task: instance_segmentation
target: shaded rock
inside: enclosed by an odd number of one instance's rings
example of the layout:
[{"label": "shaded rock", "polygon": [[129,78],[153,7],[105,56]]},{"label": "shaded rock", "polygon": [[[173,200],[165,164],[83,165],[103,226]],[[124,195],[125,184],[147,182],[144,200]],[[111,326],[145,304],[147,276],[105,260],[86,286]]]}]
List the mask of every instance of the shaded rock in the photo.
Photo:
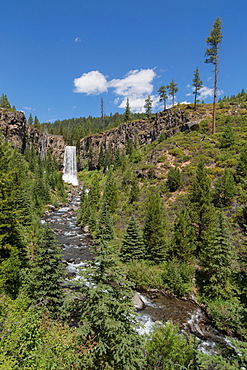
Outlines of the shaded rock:
[{"label": "shaded rock", "polygon": [[144,309],[145,305],[144,303],[137,292],[136,291],[132,299],[133,300],[134,308],[138,310],[140,310]]}]

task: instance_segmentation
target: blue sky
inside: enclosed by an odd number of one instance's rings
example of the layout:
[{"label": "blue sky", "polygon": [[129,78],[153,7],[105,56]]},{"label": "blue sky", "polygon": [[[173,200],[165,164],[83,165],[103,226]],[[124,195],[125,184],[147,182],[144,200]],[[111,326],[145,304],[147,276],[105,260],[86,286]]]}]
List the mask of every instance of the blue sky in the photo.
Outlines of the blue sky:
[{"label": "blue sky", "polygon": [[220,47],[219,62],[219,96],[237,94],[243,87],[247,91],[246,81],[247,35],[247,0],[230,1],[226,0],[124,0],[1,0],[0,64],[0,94],[7,94],[11,105],[15,105],[17,110],[23,110],[28,118],[30,113],[37,116],[41,122],[84,116],[100,116],[101,112],[100,101],[103,96],[106,114],[118,112],[123,114],[127,96],[129,96],[131,111],[141,111],[148,93],[153,98],[153,111],[161,110],[157,92],[159,86],[169,84],[173,78],[179,90],[176,96],[176,102],[193,101],[191,86],[194,72],[197,66],[204,86],[201,97],[207,102],[212,102],[213,66],[205,63],[206,39],[209,35],[216,17],[220,17],[223,23],[222,32],[224,36]]}]

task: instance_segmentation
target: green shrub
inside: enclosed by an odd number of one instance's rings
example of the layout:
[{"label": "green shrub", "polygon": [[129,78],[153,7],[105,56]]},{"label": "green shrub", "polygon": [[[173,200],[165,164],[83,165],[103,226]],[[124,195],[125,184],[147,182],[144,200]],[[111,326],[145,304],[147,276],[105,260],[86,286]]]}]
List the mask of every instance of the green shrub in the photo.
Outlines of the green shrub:
[{"label": "green shrub", "polygon": [[164,284],[169,291],[174,294],[180,296],[187,294],[191,291],[193,286],[192,282],[194,275],[194,267],[186,263],[181,262],[174,258],[173,260],[163,263],[163,276],[162,274]]},{"label": "green shrub", "polygon": [[140,290],[144,289],[145,290],[149,288],[154,288],[158,289],[160,288],[164,288],[164,286],[162,278],[162,270],[158,266],[152,265],[146,261],[133,261],[132,263],[128,264],[128,273],[127,278],[134,284],[135,288]]}]

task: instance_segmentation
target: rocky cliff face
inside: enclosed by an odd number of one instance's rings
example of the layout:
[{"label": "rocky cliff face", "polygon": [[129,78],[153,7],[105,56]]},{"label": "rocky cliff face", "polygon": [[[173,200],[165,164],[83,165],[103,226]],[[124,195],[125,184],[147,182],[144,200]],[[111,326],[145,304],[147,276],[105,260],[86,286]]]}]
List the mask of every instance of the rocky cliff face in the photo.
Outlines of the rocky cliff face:
[{"label": "rocky cliff face", "polygon": [[172,110],[168,110],[157,114],[151,120],[143,120],[125,123],[120,125],[119,127],[98,135],[88,136],[80,141],[80,161],[83,168],[89,163],[89,168],[94,170],[97,166],[101,146],[105,153],[110,147],[114,154],[117,148],[122,151],[126,147],[130,138],[135,143],[140,146],[147,144],[159,139],[161,133],[163,132],[168,137],[173,136],[176,132],[188,130],[193,124],[182,110],[177,109],[176,111]]},{"label": "rocky cliff face", "polygon": [[64,150],[65,146],[64,141],[62,136],[51,135],[42,132],[32,126],[27,125],[25,116],[23,112],[11,112],[1,109],[0,110],[0,130],[5,140],[9,142],[15,147],[19,149],[23,153],[26,147],[34,146],[39,154],[44,158],[46,154],[49,149],[51,150],[52,154],[56,159],[59,165],[62,166],[63,164],[63,158]]}]

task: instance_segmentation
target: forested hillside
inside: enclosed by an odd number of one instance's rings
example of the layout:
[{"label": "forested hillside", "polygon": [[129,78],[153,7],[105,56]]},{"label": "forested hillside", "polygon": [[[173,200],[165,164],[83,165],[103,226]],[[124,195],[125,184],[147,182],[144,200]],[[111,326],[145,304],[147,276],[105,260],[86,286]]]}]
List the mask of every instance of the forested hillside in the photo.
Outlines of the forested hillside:
[{"label": "forested hillside", "polygon": [[[135,141],[129,140],[125,148],[111,153],[102,150],[97,170],[91,171],[86,167],[79,175],[82,185],[80,209],[76,220],[83,229],[87,225],[92,236],[92,247],[95,257],[83,270],[74,290],[63,289],[64,269],[61,263],[61,255],[50,227],[43,227],[40,218],[48,208],[56,207],[66,201],[66,190],[56,163],[49,152],[45,159],[41,159],[34,148],[27,149],[23,155],[1,139],[0,144],[0,292],[0,318],[1,322],[0,369],[109,369],[127,370],[136,369],[238,369],[246,367],[247,355],[246,341],[247,337],[247,265],[246,233],[247,217],[246,201],[247,197],[247,116],[245,101],[234,101],[226,98],[217,104],[216,134],[212,134],[212,105],[198,105],[195,113],[193,106],[175,106],[170,110],[183,109],[192,118],[197,116],[197,123],[189,130],[167,137],[163,131],[156,141],[141,146]],[[193,300],[205,308],[215,324],[232,341],[230,348],[221,348],[221,354],[204,354],[199,350],[197,340],[194,336],[178,334],[178,327],[172,323],[158,327],[148,336],[139,335],[136,330],[137,322],[131,298],[134,290],[159,290],[166,294]],[[78,135],[78,126],[70,125],[71,137]]]}]

